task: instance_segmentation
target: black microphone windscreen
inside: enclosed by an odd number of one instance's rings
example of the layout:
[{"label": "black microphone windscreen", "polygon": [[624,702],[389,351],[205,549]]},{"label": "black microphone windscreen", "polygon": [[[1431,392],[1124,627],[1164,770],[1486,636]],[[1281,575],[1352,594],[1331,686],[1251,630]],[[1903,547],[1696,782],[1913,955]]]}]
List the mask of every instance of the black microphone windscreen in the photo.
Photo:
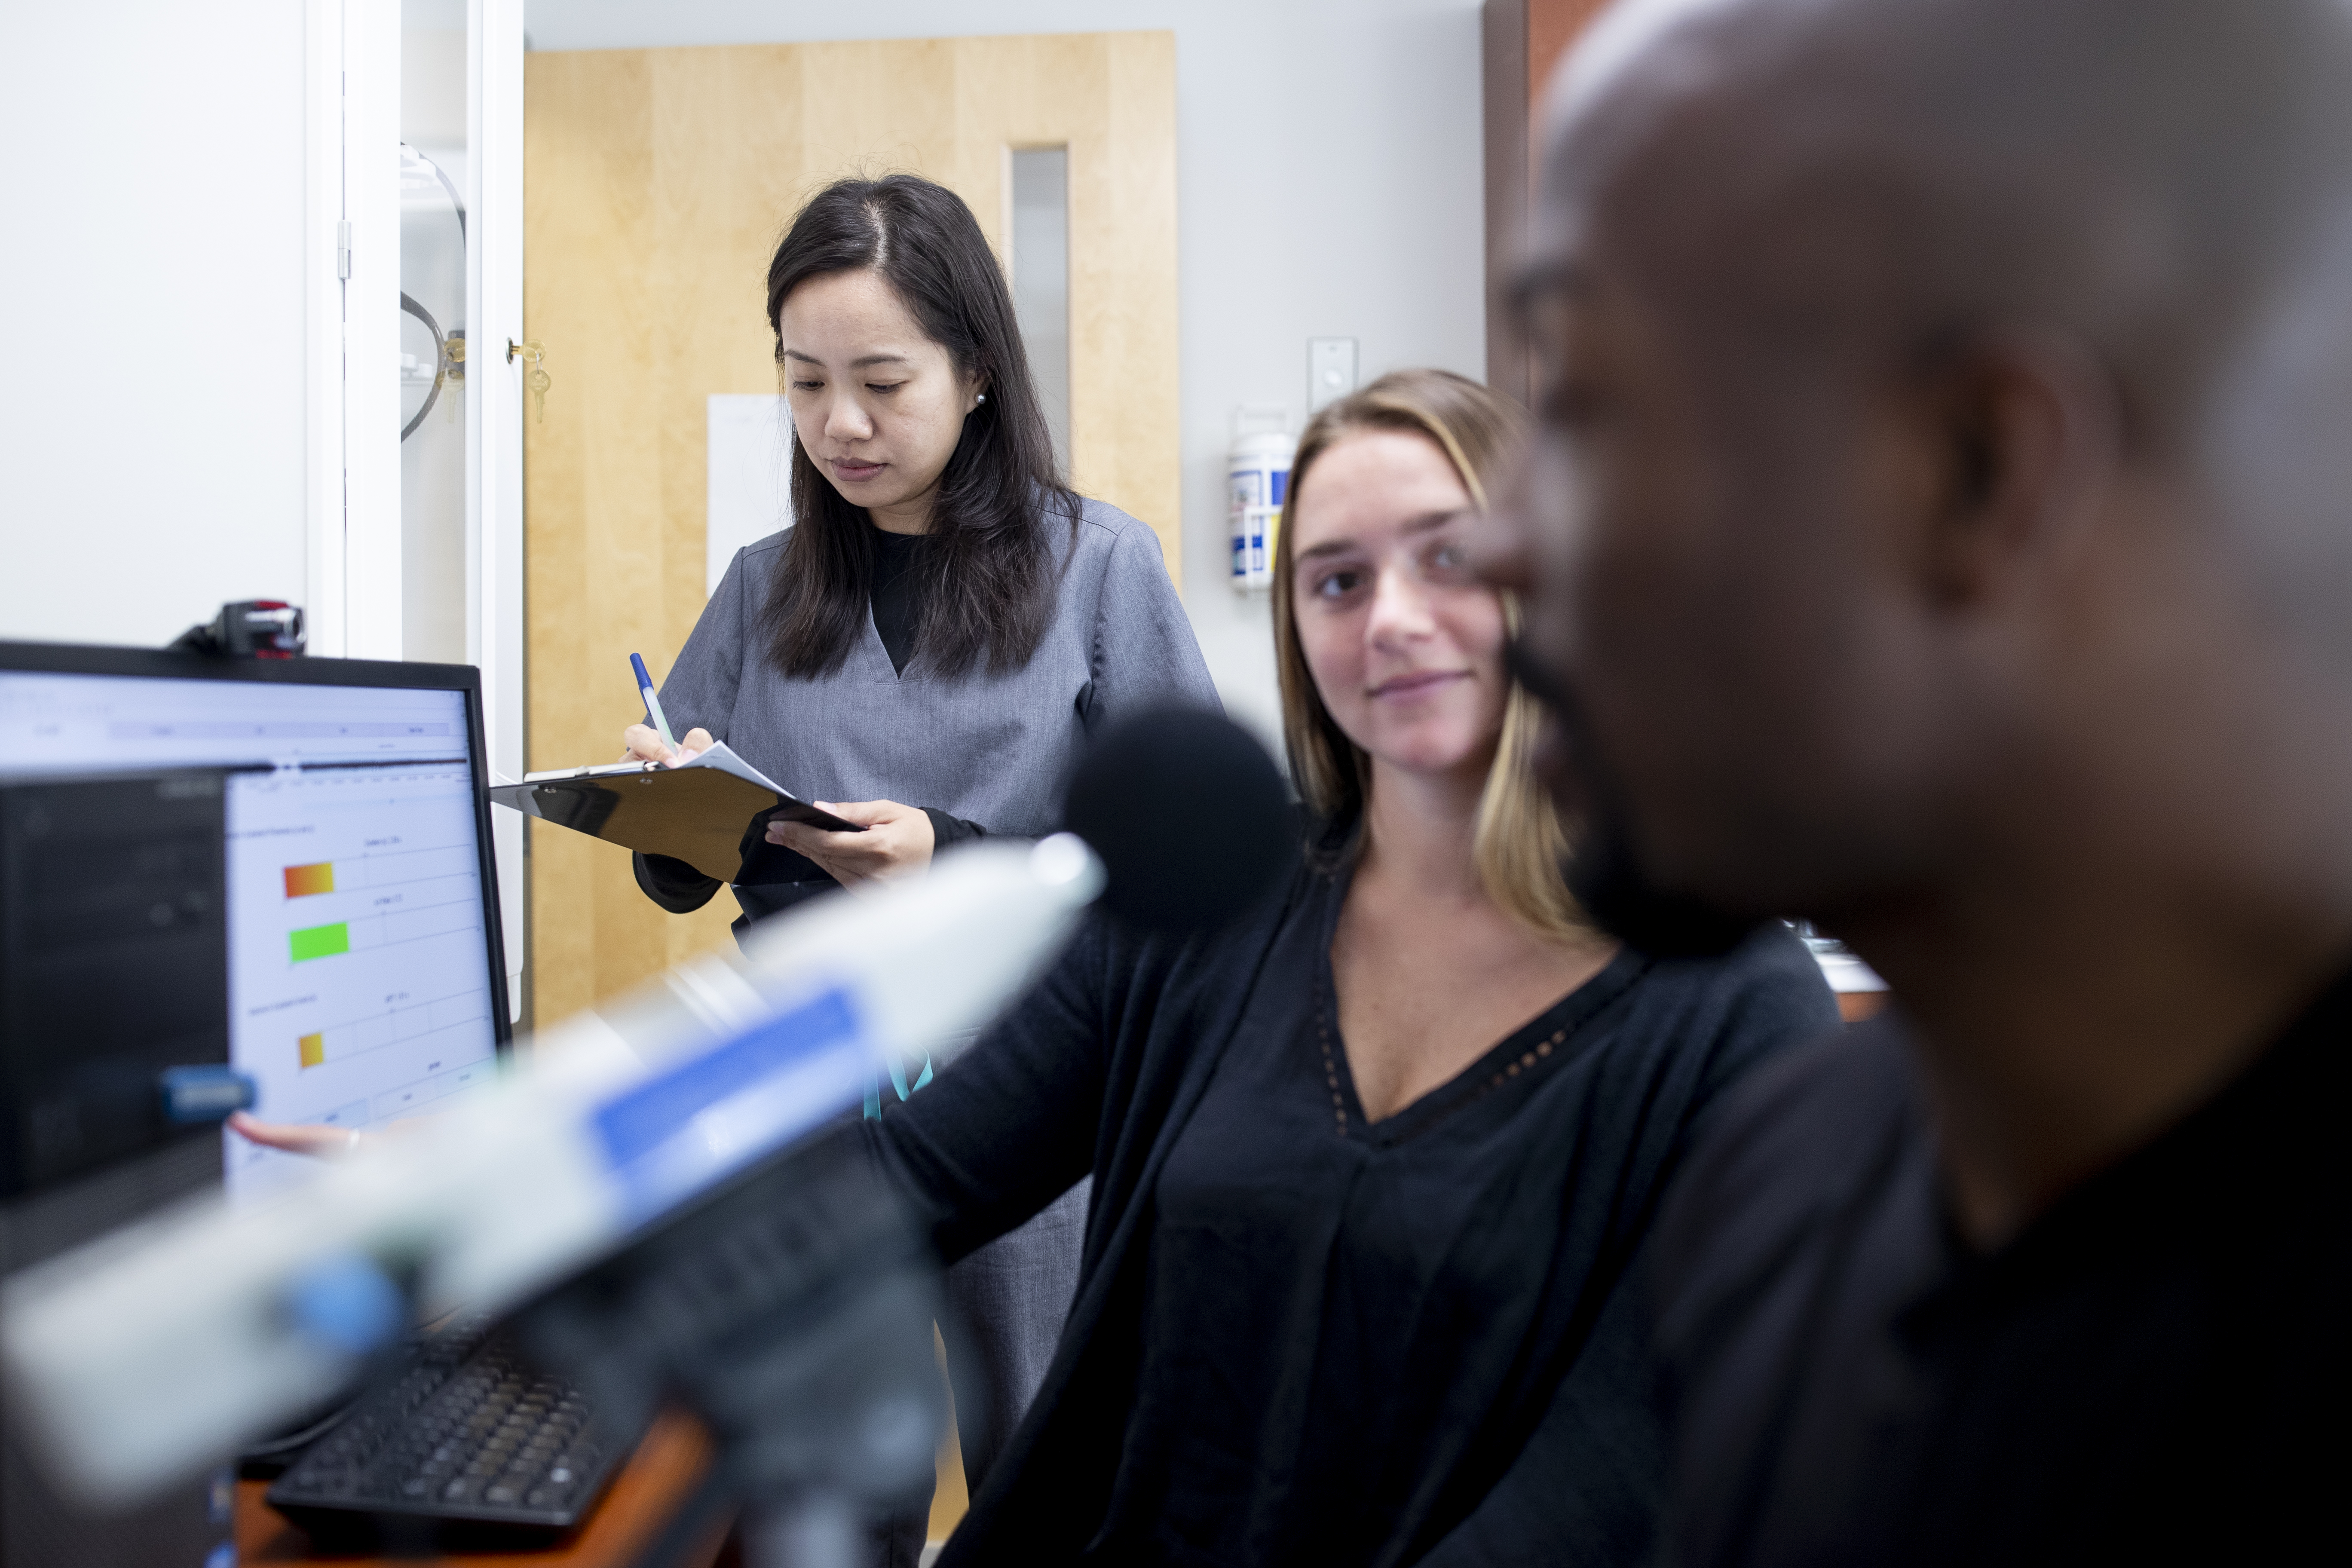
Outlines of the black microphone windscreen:
[{"label": "black microphone windscreen", "polygon": [[1265,750],[1242,728],[1214,711],[1169,707],[1109,724],[1082,752],[1065,790],[1065,826],[1091,845],[1107,869],[1103,906],[1131,925],[1156,931],[1181,932],[1211,929],[1237,916],[1271,889],[1298,851],[1287,788]]}]

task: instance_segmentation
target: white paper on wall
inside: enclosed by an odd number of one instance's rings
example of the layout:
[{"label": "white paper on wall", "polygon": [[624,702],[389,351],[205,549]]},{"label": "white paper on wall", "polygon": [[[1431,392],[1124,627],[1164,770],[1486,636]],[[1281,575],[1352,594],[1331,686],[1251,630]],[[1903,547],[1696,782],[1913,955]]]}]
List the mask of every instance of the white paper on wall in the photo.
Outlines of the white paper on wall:
[{"label": "white paper on wall", "polygon": [[707,594],[715,591],[737,550],[791,525],[789,468],[791,429],[789,411],[782,395],[710,395],[708,399]]}]

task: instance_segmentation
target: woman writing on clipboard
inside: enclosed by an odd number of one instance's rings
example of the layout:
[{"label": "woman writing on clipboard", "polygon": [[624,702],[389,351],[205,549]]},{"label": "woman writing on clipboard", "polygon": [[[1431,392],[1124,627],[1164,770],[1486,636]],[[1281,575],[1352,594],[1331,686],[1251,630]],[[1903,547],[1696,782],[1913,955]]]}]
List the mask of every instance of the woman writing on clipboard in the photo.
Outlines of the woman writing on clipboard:
[{"label": "woman writing on clipboard", "polygon": [[[980,834],[1039,835],[1052,830],[1060,777],[1087,731],[1123,713],[1175,701],[1213,706],[1216,696],[1150,530],[1111,506],[1075,496],[1061,481],[1003,276],[967,205],[940,185],[906,175],[832,184],[802,209],[769,268],[767,309],[796,438],[791,460],[793,527],[739,552],[661,688],[660,701],[686,754],[722,739],[757,769],[866,830],[841,834],[779,822],[768,838],[802,858],[793,879],[733,889],[749,921],[835,886],[920,871],[939,847]],[[662,906],[682,913],[705,904],[719,885],[679,861],[638,857],[638,881]],[[663,761],[674,753],[642,723],[625,731],[631,754]]]},{"label": "woman writing on clipboard", "polygon": [[[767,310],[796,438],[792,459],[793,528],[739,551],[658,694],[683,754],[722,740],[757,769],[865,830],[850,834],[774,823],[769,841],[802,857],[795,879],[733,889],[749,921],[835,886],[920,872],[948,843],[984,834],[1034,836],[1053,830],[1062,774],[1089,730],[1124,714],[1172,702],[1213,707],[1218,700],[1150,530],[1111,506],[1072,494],[1057,471],[1004,279],[968,206],[949,190],[913,176],[835,183],[802,209],[769,268]],[[1084,1186],[950,1273],[949,1290],[995,1396],[980,1431],[967,1416],[961,1447],[974,1485],[1041,1382],[1074,1289],[1086,1208]],[[679,913],[703,906],[719,886],[681,861],[638,856],[637,879],[654,900]],[[625,733],[632,755],[666,761],[674,754],[654,730],[633,724]]]}]

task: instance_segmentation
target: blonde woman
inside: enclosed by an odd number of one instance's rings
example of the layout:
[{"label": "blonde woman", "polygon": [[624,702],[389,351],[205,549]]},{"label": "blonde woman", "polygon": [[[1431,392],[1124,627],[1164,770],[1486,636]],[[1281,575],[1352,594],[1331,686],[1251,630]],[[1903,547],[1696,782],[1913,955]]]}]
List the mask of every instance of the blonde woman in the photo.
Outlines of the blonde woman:
[{"label": "blonde woman", "polygon": [[1720,962],[1658,962],[1619,947],[1582,924],[1559,871],[1566,845],[1530,772],[1533,712],[1503,668],[1509,607],[1465,571],[1461,536],[1519,443],[1518,410],[1462,377],[1421,370],[1392,374],[1319,413],[1302,438],[1278,551],[1276,626],[1288,753],[1313,823],[1286,890],[1232,931],[1176,943],[1093,927],[1033,996],[931,1089],[856,1130],[956,1258],[1021,1222],[1084,1174],[1095,1178],[1078,1294],[1044,1388],[941,1561],[1229,1564],[1646,1561],[1664,1465],[1634,1279],[1651,1217],[1697,1118],[1756,1059],[1837,1026],[1833,1003],[1802,946],[1778,928]]}]

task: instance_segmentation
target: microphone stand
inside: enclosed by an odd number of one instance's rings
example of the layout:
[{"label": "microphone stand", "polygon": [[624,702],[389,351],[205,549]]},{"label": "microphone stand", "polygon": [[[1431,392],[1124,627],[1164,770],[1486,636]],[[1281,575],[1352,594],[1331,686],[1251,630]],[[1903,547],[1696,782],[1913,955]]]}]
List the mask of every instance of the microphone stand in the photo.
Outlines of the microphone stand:
[{"label": "microphone stand", "polygon": [[649,1413],[665,1397],[680,1403],[705,1422],[719,1449],[710,1478],[639,1560],[640,1568],[662,1568],[706,1535],[730,1497],[744,1508],[747,1562],[754,1568],[855,1568],[868,1518],[922,1491],[948,1422],[945,1392],[930,1334],[940,1308],[938,1266],[918,1227],[851,1137],[835,1135],[782,1153],[659,1225],[624,1250],[533,1304],[519,1320],[526,1346],[547,1365],[570,1369],[616,1412]]}]

